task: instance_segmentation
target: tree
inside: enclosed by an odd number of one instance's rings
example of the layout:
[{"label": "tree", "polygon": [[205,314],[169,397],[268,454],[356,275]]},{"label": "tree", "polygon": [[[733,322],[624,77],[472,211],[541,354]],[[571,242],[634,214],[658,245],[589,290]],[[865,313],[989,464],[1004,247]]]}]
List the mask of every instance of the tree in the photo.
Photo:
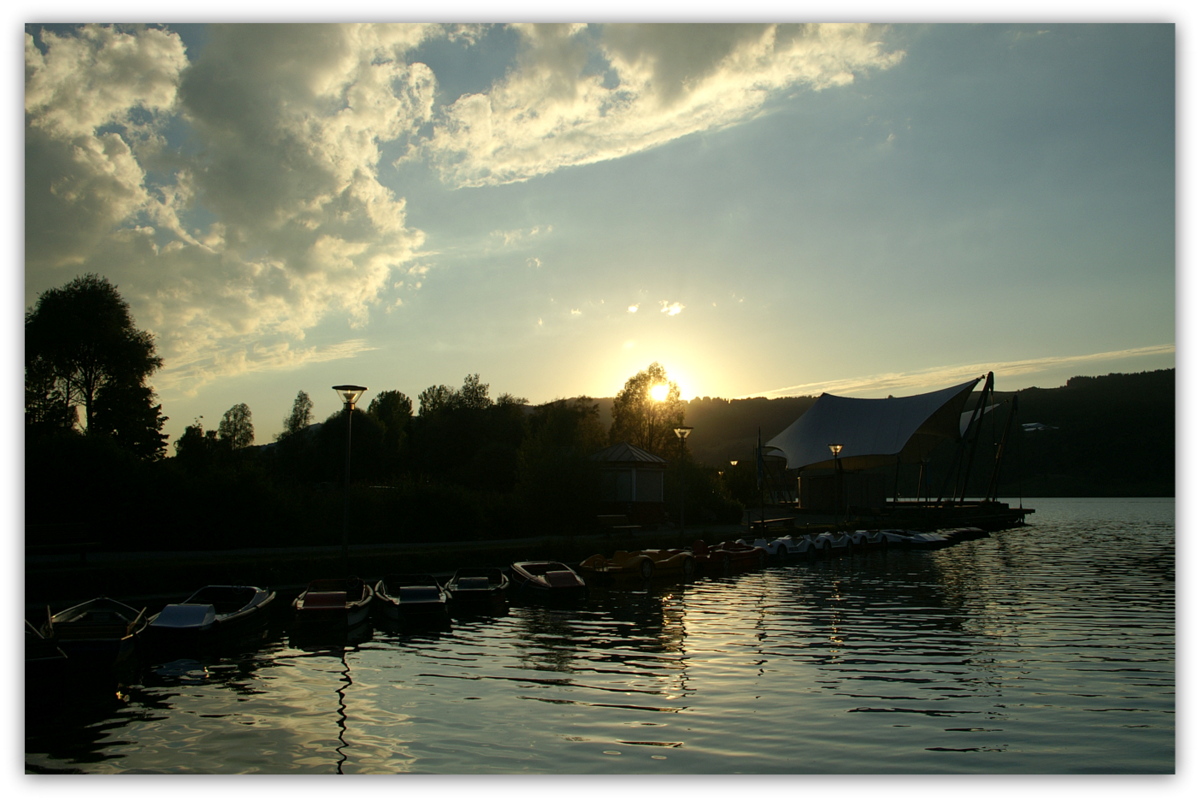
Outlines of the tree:
[{"label": "tree", "polygon": [[194,470],[206,467],[210,464],[218,448],[216,431],[205,431],[200,417],[195,419],[193,424],[186,427],[184,433],[174,444],[176,459],[190,469]]},{"label": "tree", "polygon": [[[162,409],[153,405],[154,395],[145,383],[149,376],[163,365],[150,333],[136,329],[128,304],[107,279],[92,273],[41,294],[34,308],[27,310],[25,322],[26,360],[26,416],[29,423],[113,436],[119,442],[142,441],[142,451],[161,456],[162,440],[154,447],[150,442],[166,420],[157,413]],[[129,434],[133,428],[139,432],[135,436],[115,435],[120,429]],[[117,400],[137,407],[120,409]],[[103,402],[102,393],[108,393],[108,403]],[[129,419],[141,421],[131,427]]]},{"label": "tree", "polygon": [[105,386],[98,392],[92,426],[97,433],[102,432],[110,436],[119,447],[139,457],[154,460],[162,458],[166,451],[167,435],[161,432],[168,417],[161,415],[162,406],[154,403],[154,393],[148,386],[114,383]]},{"label": "tree", "polygon": [[454,389],[443,384],[429,387],[420,393],[418,397],[419,405],[419,415],[424,418],[451,407],[456,393]]},{"label": "tree", "polygon": [[313,402],[304,390],[300,390],[295,398],[291,413],[283,420],[283,431],[276,436],[277,441],[281,441],[290,436],[301,432],[308,428],[312,423]]},{"label": "tree", "polygon": [[238,450],[250,446],[254,440],[254,432],[251,412],[248,406],[240,402],[226,411],[218,427],[218,435],[221,442],[226,443],[233,450]]},{"label": "tree", "polygon": [[529,433],[518,448],[518,470],[515,492],[524,512],[524,521],[529,530],[541,534],[586,530],[595,521],[598,481],[596,465],[587,458],[604,447],[606,432],[600,420],[599,406],[586,397],[572,400],[558,400],[538,407],[529,414]]},{"label": "tree", "polygon": [[407,427],[412,418],[413,406],[411,399],[398,390],[387,390],[376,395],[369,405],[367,413],[375,418],[383,428],[385,449],[395,455],[404,443]]},{"label": "tree", "polygon": [[656,362],[629,379],[614,399],[612,409],[613,421],[609,434],[610,443],[626,442],[656,455],[666,454],[675,440],[674,428],[683,424],[687,406],[680,399],[679,387],[669,379],[665,368]]}]

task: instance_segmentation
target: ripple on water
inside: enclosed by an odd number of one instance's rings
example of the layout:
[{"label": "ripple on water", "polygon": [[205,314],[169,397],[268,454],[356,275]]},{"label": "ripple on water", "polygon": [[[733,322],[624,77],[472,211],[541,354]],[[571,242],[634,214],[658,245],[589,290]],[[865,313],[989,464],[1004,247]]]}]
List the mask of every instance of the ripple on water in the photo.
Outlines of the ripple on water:
[{"label": "ripple on water", "polygon": [[504,614],[456,620],[448,631],[403,633],[379,630],[348,644],[314,645],[291,641],[283,630],[245,654],[161,662],[121,692],[67,703],[49,698],[26,722],[26,758],[37,769],[81,769],[88,772],[389,773],[648,773],[1171,772],[1174,768],[1174,504],[1064,502],[1038,505],[1038,525],[934,552],[884,552],[782,566],[715,579],[598,591],[576,609],[551,609],[516,603]]}]

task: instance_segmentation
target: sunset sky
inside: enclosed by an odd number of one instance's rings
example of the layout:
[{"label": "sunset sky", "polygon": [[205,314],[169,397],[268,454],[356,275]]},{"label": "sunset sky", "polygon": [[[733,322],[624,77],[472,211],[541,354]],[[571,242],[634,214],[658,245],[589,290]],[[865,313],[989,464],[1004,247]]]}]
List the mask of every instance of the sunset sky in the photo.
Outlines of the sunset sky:
[{"label": "sunset sky", "polygon": [[334,384],[353,383],[409,395],[477,373],[492,389],[539,403],[575,395],[613,396],[634,373],[660,361],[688,398],[836,394],[877,397],[938,389],[993,370],[1000,390],[1061,386],[1069,377],[1175,366],[1175,39],[1173,25],[931,24],[814,26],[764,25],[459,25],[25,26],[24,304],[86,272],[107,276],[130,304],[139,327],[154,332],[165,368],[153,376],[172,444],[196,417],[213,429],[230,406],[249,404],[259,444],[273,441],[299,389],[313,397],[317,421],[337,410]]}]

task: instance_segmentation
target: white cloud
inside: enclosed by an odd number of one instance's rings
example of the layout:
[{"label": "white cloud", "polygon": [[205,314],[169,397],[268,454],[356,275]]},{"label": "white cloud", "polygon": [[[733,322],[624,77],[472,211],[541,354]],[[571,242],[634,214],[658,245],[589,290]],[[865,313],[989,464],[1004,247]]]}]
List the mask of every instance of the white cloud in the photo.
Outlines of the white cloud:
[{"label": "white cloud", "polygon": [[663,300],[665,301],[660,301],[661,307],[660,311],[672,317],[679,315],[684,310],[685,306],[678,302],[670,302]]},{"label": "white cloud", "polygon": [[[33,294],[90,270],[109,276],[130,302],[140,324],[156,332],[166,367],[155,383],[160,387],[230,374],[324,358],[325,351],[295,347],[309,329],[335,314],[360,327],[374,305],[395,307],[397,285],[418,286],[424,269],[411,265],[423,235],[407,226],[405,202],[379,180],[380,143],[405,140],[431,119],[436,80],[424,64],[405,64],[404,54],[439,29],[421,25],[214,25],[199,58],[189,66],[179,37],[162,29],[83,26],[76,35],[41,34],[41,44],[26,36],[26,286]],[[171,126],[186,125],[191,141],[186,149],[166,139]]]},{"label": "white cloud", "polygon": [[885,51],[876,38],[878,30],[868,25],[714,25],[640,24],[595,26],[547,25],[518,26],[526,44],[516,68],[488,92],[463,96],[445,110],[424,150],[444,181],[455,186],[477,186],[521,181],[565,167],[612,159],[651,148],[695,132],[725,127],[758,114],[773,94],[804,86],[817,90],[852,82],[856,72],[893,67],[904,54]]}]

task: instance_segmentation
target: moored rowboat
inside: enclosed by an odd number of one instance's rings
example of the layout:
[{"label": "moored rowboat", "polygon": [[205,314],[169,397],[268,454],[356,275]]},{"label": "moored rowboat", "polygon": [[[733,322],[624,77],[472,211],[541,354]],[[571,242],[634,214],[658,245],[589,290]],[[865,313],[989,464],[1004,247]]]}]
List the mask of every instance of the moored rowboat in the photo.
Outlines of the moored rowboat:
[{"label": "moored rowboat", "polygon": [[126,604],[107,597],[99,597],[69,608],[51,616],[41,630],[43,637],[55,644],[71,660],[85,660],[92,664],[110,666],[126,660],[136,652],[137,639],[147,626],[146,609],[138,610]]},{"label": "moored rowboat", "polygon": [[513,563],[510,568],[515,589],[528,592],[546,599],[565,600],[576,600],[587,596],[587,584],[580,575],[563,563],[551,561],[529,561]]},{"label": "moored rowboat", "polygon": [[357,577],[341,579],[321,579],[310,582],[308,586],[293,602],[297,623],[304,625],[340,627],[352,628],[366,622],[369,616],[374,592],[371,586]]},{"label": "moored rowboat", "polygon": [[232,636],[249,632],[267,625],[269,608],[276,596],[273,591],[249,585],[208,585],[198,590],[181,603],[168,605],[149,620],[148,633],[157,640],[207,640],[220,636]]},{"label": "moored rowboat", "polygon": [[381,619],[394,623],[424,623],[431,624],[443,622],[448,616],[449,593],[433,576],[426,574],[395,574],[384,577],[375,586],[375,609]]}]

